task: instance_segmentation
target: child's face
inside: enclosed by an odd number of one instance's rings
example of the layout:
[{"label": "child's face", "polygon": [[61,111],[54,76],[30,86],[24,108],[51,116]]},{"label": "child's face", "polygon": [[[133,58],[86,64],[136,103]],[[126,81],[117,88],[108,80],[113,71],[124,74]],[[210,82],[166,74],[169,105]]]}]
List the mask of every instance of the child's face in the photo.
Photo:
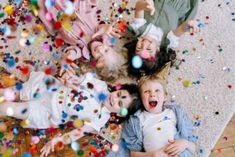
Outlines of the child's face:
[{"label": "child's face", "polygon": [[162,85],[156,80],[156,81],[153,80],[149,81],[151,80],[147,81],[141,86],[140,91],[142,102],[145,108],[148,112],[155,113],[161,113],[163,108],[164,101],[166,101],[166,95]]},{"label": "child's face", "polygon": [[121,109],[122,108],[126,108],[127,110],[130,106],[133,100],[133,98],[129,93],[127,90],[117,90],[119,91],[115,91],[111,93],[110,92],[109,98],[108,96],[106,103],[105,101],[105,106],[107,107],[110,112],[119,113]]},{"label": "child's face", "polygon": [[109,54],[108,53],[112,52],[111,51],[110,49],[112,49],[101,42],[97,41],[94,41],[91,45],[91,49],[92,55],[94,58],[96,62],[96,67],[98,68],[102,68],[106,66],[105,63],[105,56]]},{"label": "child's face", "polygon": [[140,55],[142,58],[146,59],[155,58],[156,52],[159,51],[159,47],[157,41],[151,37],[149,36],[146,36],[138,38],[138,41],[136,47],[136,55]]}]

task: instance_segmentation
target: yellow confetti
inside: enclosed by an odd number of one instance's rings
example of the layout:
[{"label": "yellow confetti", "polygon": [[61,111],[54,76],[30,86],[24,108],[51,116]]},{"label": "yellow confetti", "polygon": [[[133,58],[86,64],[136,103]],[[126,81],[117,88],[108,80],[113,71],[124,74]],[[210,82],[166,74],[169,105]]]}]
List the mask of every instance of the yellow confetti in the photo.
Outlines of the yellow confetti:
[{"label": "yellow confetti", "polygon": [[20,124],[22,127],[26,127],[29,123],[29,121],[28,120],[24,120],[20,122]]},{"label": "yellow confetti", "polygon": [[30,31],[26,29],[24,29],[21,34],[22,37],[27,37],[29,35]]},{"label": "yellow confetti", "polygon": [[35,16],[38,16],[38,11],[36,6],[34,5],[32,5],[32,11]]},{"label": "yellow confetti", "polygon": [[199,115],[195,115],[194,117],[197,121],[198,119],[199,121],[200,117]]},{"label": "yellow confetti", "polygon": [[5,98],[4,100],[4,97],[0,97],[0,103],[4,102]]},{"label": "yellow confetti", "polygon": [[3,153],[3,156],[1,157],[11,157],[13,155],[13,151],[11,149],[7,149],[7,151]]},{"label": "yellow confetti", "polygon": [[81,128],[83,125],[83,121],[79,119],[75,119],[73,122],[74,127],[77,128]]},{"label": "yellow confetti", "polygon": [[12,5],[9,5],[5,7],[4,11],[10,16],[14,13],[14,9]]},{"label": "yellow confetti", "polygon": [[64,30],[69,31],[72,29],[72,25],[68,22],[70,21],[66,21],[62,23],[62,28],[63,26]]},{"label": "yellow confetti", "polygon": [[190,87],[192,84],[192,82],[188,80],[187,80],[183,81],[184,88],[185,87]]}]

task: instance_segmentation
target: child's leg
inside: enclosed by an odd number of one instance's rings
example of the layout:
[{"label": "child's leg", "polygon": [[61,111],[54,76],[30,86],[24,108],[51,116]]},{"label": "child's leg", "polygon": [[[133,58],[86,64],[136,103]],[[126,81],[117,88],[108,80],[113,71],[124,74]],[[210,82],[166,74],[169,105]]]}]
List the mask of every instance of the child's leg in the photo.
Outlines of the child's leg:
[{"label": "child's leg", "polygon": [[10,89],[11,90],[15,93],[15,100],[13,101],[18,102],[20,100],[20,96],[19,91],[13,88],[13,87],[9,87],[11,88],[0,89],[0,97],[4,95],[4,90]]},{"label": "child's leg", "polygon": [[[0,104],[0,116],[10,116],[15,118],[24,120],[27,119],[28,115],[29,102],[4,102]],[[13,110],[13,115],[12,113]],[[12,115],[9,115],[10,114]]]}]

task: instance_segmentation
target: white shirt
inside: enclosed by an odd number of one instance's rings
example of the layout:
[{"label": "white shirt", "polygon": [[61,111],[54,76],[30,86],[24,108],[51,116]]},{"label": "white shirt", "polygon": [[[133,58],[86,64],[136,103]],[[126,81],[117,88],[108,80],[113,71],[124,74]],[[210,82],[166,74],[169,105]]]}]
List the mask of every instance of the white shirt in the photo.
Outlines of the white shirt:
[{"label": "white shirt", "polygon": [[[164,34],[163,30],[159,27],[156,26],[151,23],[147,26],[147,27],[143,34],[142,33],[141,38],[142,36],[146,36],[146,35],[151,37],[155,39],[157,41],[161,42],[163,34]],[[168,48],[175,49],[179,47],[179,37],[177,37],[171,30],[167,35],[168,40],[169,38],[170,44],[169,43]],[[144,18],[135,18],[132,24],[131,25],[132,28],[134,29],[135,33],[139,34],[138,29],[142,26],[147,22]]]},{"label": "white shirt", "polygon": [[[99,132],[102,127],[106,124],[110,117],[110,112],[106,107],[101,105],[102,103],[99,99],[99,94],[103,94],[107,96],[109,95],[107,84],[103,81],[96,79],[91,73],[87,73],[81,83],[76,90],[76,95],[73,90],[66,87],[63,88],[58,91],[58,102],[57,101],[58,106],[61,106],[60,111],[61,115],[61,119],[64,119],[65,122],[70,121],[71,121],[70,117],[73,116],[77,116],[78,119],[87,121],[86,122],[88,126],[89,125],[97,131]],[[58,103],[62,100],[60,98],[64,99],[64,103]],[[62,114],[68,114],[67,118],[62,116],[64,115]],[[60,92],[63,91],[65,92]]]},{"label": "white shirt", "polygon": [[176,124],[176,118],[175,114],[172,110],[168,109],[165,109],[162,113],[158,114],[151,113],[146,111],[142,112],[139,117],[140,121],[141,128],[143,129],[143,142],[144,148],[146,152],[155,151],[160,149],[168,144],[168,140],[173,140],[176,133],[177,133]]}]

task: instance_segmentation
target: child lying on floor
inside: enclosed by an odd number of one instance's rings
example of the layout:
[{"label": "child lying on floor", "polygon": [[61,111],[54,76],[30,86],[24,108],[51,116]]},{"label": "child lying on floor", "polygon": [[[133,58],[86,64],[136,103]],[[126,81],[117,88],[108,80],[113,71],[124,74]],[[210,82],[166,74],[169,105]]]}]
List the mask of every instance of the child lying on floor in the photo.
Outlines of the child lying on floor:
[{"label": "child lying on floor", "polygon": [[74,61],[80,59],[90,60],[90,53],[91,51],[92,58],[96,63],[96,67],[104,78],[108,75],[118,73],[122,65],[126,63],[126,61],[123,56],[115,51],[111,46],[111,36],[116,38],[120,37],[119,30],[115,28],[110,24],[100,23],[98,20],[97,16],[100,16],[97,7],[97,0],[73,0],[75,1],[67,0],[60,0],[49,3],[44,0],[39,0],[38,3],[39,8],[38,13],[39,18],[41,19],[47,30],[51,35],[55,35],[57,39],[60,38],[70,45],[64,49],[63,59],[61,63],[62,68],[61,73],[65,70],[64,65],[73,67],[74,69],[77,68],[76,64],[73,64]]},{"label": "child lying on floor", "polygon": [[52,76],[46,74],[42,72],[32,72],[28,81],[23,84],[23,88],[19,91],[9,88],[0,91],[0,96],[4,98],[6,101],[1,103],[0,108],[0,116],[10,116],[19,119],[25,120],[28,125],[24,128],[33,128],[44,129],[52,127],[59,127],[59,125],[64,124],[69,121],[73,121],[75,119],[84,120],[84,124],[82,128],[75,129],[61,136],[55,137],[44,146],[41,151],[42,156],[46,156],[52,151],[54,151],[54,147],[58,142],[62,142],[64,144],[68,144],[78,139],[83,136],[85,132],[98,133],[105,124],[109,120],[111,112],[118,113],[122,110],[128,110],[128,114],[133,112],[131,110],[135,108],[134,103],[132,106],[132,102],[135,101],[138,95],[136,85],[130,84],[131,85],[126,84],[108,91],[107,84],[103,81],[97,79],[90,73],[80,77],[75,76],[69,70],[62,78],[63,84]]},{"label": "child lying on floor", "polygon": [[[134,32],[137,39],[133,40],[134,41],[125,45],[128,50],[129,60],[129,70],[131,74],[137,77],[141,77],[141,75],[147,74],[152,74],[164,66],[166,62],[173,61],[176,57],[175,51],[179,45],[179,37],[186,32],[195,33],[199,31],[196,21],[190,21],[195,17],[197,9],[198,4],[198,0],[137,0],[135,8],[135,17],[134,21],[130,25]],[[142,58],[143,62],[142,66],[137,68],[133,65],[132,58],[137,55]]]},{"label": "child lying on floor", "polygon": [[165,102],[167,99],[166,84],[164,80],[156,76],[152,75],[152,76],[143,77],[139,83],[139,88],[142,102],[143,106],[143,109],[138,111],[133,115],[130,118],[124,126],[123,133],[122,137],[123,137],[124,142],[131,153],[129,154],[133,157],[144,157],[148,156],[157,157],[174,157],[178,156],[183,157],[191,157],[195,150],[195,137],[193,134],[193,127],[190,120],[187,116],[183,111],[180,106],[174,105],[166,105]]}]

